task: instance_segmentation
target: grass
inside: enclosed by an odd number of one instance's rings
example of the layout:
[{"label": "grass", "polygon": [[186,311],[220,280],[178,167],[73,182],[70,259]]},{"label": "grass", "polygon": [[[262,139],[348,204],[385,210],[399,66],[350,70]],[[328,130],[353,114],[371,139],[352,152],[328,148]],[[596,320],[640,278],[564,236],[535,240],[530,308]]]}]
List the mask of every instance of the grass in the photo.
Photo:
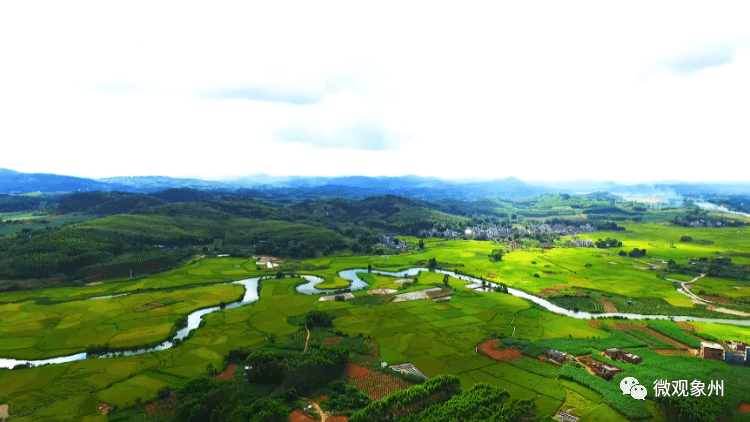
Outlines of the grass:
[{"label": "grass", "polygon": [[720,296],[732,299],[750,299],[750,282],[744,281],[707,277],[703,277],[692,284],[691,291],[696,294],[703,294]]},{"label": "grass", "polygon": [[665,321],[653,321],[648,324],[649,328],[654,330],[686,345],[692,348],[700,348],[701,340],[685,332],[680,326],[673,322]]},{"label": "grass", "polygon": [[[84,351],[88,346],[107,344],[113,347],[130,347],[165,339],[179,317],[199,308],[218,305],[221,301],[228,303],[239,299],[245,290],[241,285],[227,285],[205,286],[184,290],[174,290],[144,293],[102,299],[66,302],[48,305],[26,302],[0,305],[0,335],[4,337],[2,349],[4,356],[25,359],[38,359],[70,354]],[[146,304],[163,302],[172,304],[140,312]]]},{"label": "grass", "polygon": [[517,367],[536,374],[552,378],[556,378],[560,371],[560,367],[559,366],[544,362],[524,356],[520,357],[509,363]]},{"label": "grass", "polygon": [[627,334],[637,339],[642,341],[647,344],[651,347],[657,349],[673,349],[676,347],[674,345],[656,337],[640,329],[636,328],[634,329],[625,330]]},{"label": "grass", "polygon": [[580,417],[583,417],[587,415],[597,407],[601,403],[597,403],[585,397],[576,391],[569,388],[565,388],[566,397],[564,402],[560,409],[562,411],[567,411]]}]

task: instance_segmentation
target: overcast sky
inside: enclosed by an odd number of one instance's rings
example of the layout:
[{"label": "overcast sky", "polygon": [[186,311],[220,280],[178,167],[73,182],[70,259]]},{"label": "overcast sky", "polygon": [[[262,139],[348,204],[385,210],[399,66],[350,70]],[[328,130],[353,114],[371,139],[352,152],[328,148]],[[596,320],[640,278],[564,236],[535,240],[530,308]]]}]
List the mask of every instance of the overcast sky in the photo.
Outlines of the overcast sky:
[{"label": "overcast sky", "polygon": [[746,2],[586,2],[566,1],[530,2],[403,2],[200,2],[50,2],[0,1],[0,167],[27,172],[47,172],[89,177],[160,175],[216,179],[263,172],[273,175],[405,175],[490,179],[514,176],[528,181],[594,179],[633,182],[664,180],[707,181],[750,181],[750,30]]}]

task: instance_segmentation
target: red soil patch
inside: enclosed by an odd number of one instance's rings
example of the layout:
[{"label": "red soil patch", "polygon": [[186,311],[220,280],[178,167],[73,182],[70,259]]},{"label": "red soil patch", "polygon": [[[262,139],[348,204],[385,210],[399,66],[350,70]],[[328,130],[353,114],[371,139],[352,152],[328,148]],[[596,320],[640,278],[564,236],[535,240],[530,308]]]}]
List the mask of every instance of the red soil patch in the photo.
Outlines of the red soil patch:
[{"label": "red soil patch", "polygon": [[545,289],[544,289],[534,294],[541,297],[557,293],[558,291],[563,290],[570,289],[570,286],[564,285],[556,285],[549,288]]},{"label": "red soil patch", "polygon": [[701,295],[700,297],[709,301],[713,301],[719,303],[724,303],[724,304],[728,303],[732,303],[732,300],[728,298],[719,296],[713,296]]},{"label": "red soil patch", "polygon": [[224,371],[214,378],[218,381],[226,381],[232,379],[236,370],[239,366],[236,364],[230,364]]},{"label": "red soil patch", "polygon": [[601,322],[602,321],[600,321],[591,320],[587,322],[587,325],[593,328],[600,328]]},{"label": "red soil patch", "polygon": [[750,414],[750,404],[745,402],[740,402],[737,408],[738,411],[745,413]]},{"label": "red soil patch", "polygon": [[54,220],[59,219],[65,217],[65,215],[55,215],[53,216],[48,217],[44,220]]},{"label": "red soil patch", "polygon": [[661,355],[669,356],[680,355],[691,356],[695,356],[694,352],[690,350],[685,350],[665,349],[655,349],[654,351]]},{"label": "red soil patch", "polygon": [[616,306],[612,303],[600,297],[598,300],[603,306],[605,312],[618,312]]},{"label": "red soil patch", "polygon": [[675,322],[682,328],[691,331],[699,331],[702,329],[700,328],[685,322]]},{"label": "red soil patch", "polygon": [[623,331],[636,328],[643,328],[646,326],[642,325],[626,323],[613,323],[609,325],[611,328]]},{"label": "red soil patch", "polygon": [[321,344],[338,344],[344,338],[337,336],[333,337],[328,337],[322,340]]},{"label": "red soil patch", "polygon": [[318,419],[314,419],[307,415],[303,412],[300,410],[294,410],[289,416],[288,421],[291,422],[314,422],[318,421]]},{"label": "red soil patch", "polygon": [[345,373],[345,378],[366,378],[372,375],[372,371],[368,369],[358,365],[352,363],[348,363]]},{"label": "red soil patch", "polygon": [[168,415],[172,415],[176,413],[178,406],[177,392],[174,390],[172,390],[169,397],[162,399],[156,401],[143,407],[144,410],[150,418],[156,415],[160,415],[164,416]]},{"label": "red soil patch", "polygon": [[332,416],[327,418],[327,422],[348,422],[348,417],[342,416]]},{"label": "red soil patch", "polygon": [[497,340],[488,340],[481,344],[478,348],[479,353],[498,361],[503,361],[507,362],[512,361],[521,356],[521,351],[517,349],[495,349],[494,346],[501,343]]},{"label": "red soil patch", "polygon": [[113,407],[113,406],[105,402],[99,400],[98,405],[98,413],[103,415],[107,415],[109,412]]},{"label": "red soil patch", "polygon": [[316,400],[317,402],[321,402],[327,399],[329,397],[326,395],[323,395],[319,396]]}]

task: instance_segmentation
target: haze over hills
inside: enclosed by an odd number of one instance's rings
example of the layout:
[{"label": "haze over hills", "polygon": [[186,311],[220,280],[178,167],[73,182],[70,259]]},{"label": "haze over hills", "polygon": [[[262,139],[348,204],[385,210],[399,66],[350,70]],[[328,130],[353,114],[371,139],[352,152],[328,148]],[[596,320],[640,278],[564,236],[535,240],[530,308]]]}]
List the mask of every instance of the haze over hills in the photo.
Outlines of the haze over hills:
[{"label": "haze over hills", "polygon": [[492,197],[515,199],[553,193],[583,194],[603,191],[622,195],[641,196],[657,196],[666,200],[692,195],[738,195],[750,193],[750,184],[725,182],[699,183],[689,183],[674,181],[645,184],[624,185],[612,182],[591,180],[567,182],[526,182],[513,177],[493,180],[452,180],[412,175],[393,177],[344,176],[336,177],[272,176],[263,173],[219,181],[159,176],[114,177],[95,179],[53,174],[25,173],[0,168],[0,194],[20,194],[32,192],[119,191],[127,192],[148,193],[175,188],[231,191],[245,189],[264,191],[280,190],[287,193],[296,192],[310,195],[360,197],[383,194],[392,194],[433,200],[446,198],[473,199]]}]

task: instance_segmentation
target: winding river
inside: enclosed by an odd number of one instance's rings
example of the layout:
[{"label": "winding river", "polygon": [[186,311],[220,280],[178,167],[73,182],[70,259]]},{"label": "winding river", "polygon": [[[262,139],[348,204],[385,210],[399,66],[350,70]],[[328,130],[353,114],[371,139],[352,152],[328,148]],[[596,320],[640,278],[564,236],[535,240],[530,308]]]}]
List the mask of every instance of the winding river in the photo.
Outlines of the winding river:
[{"label": "winding river", "polygon": [[[0,358],[0,368],[12,368],[17,365],[28,364],[35,366],[70,362],[93,358],[107,358],[119,356],[130,356],[144,354],[168,349],[174,346],[174,341],[186,338],[190,332],[198,328],[204,315],[221,310],[219,306],[216,306],[197,310],[189,314],[187,326],[177,332],[173,338],[153,347],[124,352],[89,356],[86,352],[42,360],[23,360]],[[575,312],[556,305],[544,299],[513,288],[508,288],[508,294],[533,302],[543,307],[550,312],[578,319],[589,319],[613,317],[621,317],[631,319],[656,319],[680,321],[694,321],[720,323],[746,326],[750,326],[750,319],[743,320],[681,316],[650,315],[627,313],[601,313]],[[225,309],[233,309],[249,304],[258,300],[258,281],[271,277],[256,277],[232,282],[227,284],[242,284],[246,289],[241,300],[226,305]],[[324,281],[321,277],[309,275],[296,275],[308,281],[297,286],[296,289],[299,293],[311,295],[336,293],[335,289],[316,289],[315,285]],[[369,285],[356,274],[368,271],[365,269],[351,269],[338,272],[341,278],[350,282],[350,289],[353,291],[365,289]],[[410,277],[418,274],[422,271],[428,271],[428,268],[411,268],[406,270],[395,272],[372,270],[371,272],[377,274],[396,277]],[[480,283],[484,282],[493,287],[499,284],[444,270],[436,269],[435,272],[473,283]],[[94,297],[86,300],[93,300],[126,295],[119,295]]]}]

